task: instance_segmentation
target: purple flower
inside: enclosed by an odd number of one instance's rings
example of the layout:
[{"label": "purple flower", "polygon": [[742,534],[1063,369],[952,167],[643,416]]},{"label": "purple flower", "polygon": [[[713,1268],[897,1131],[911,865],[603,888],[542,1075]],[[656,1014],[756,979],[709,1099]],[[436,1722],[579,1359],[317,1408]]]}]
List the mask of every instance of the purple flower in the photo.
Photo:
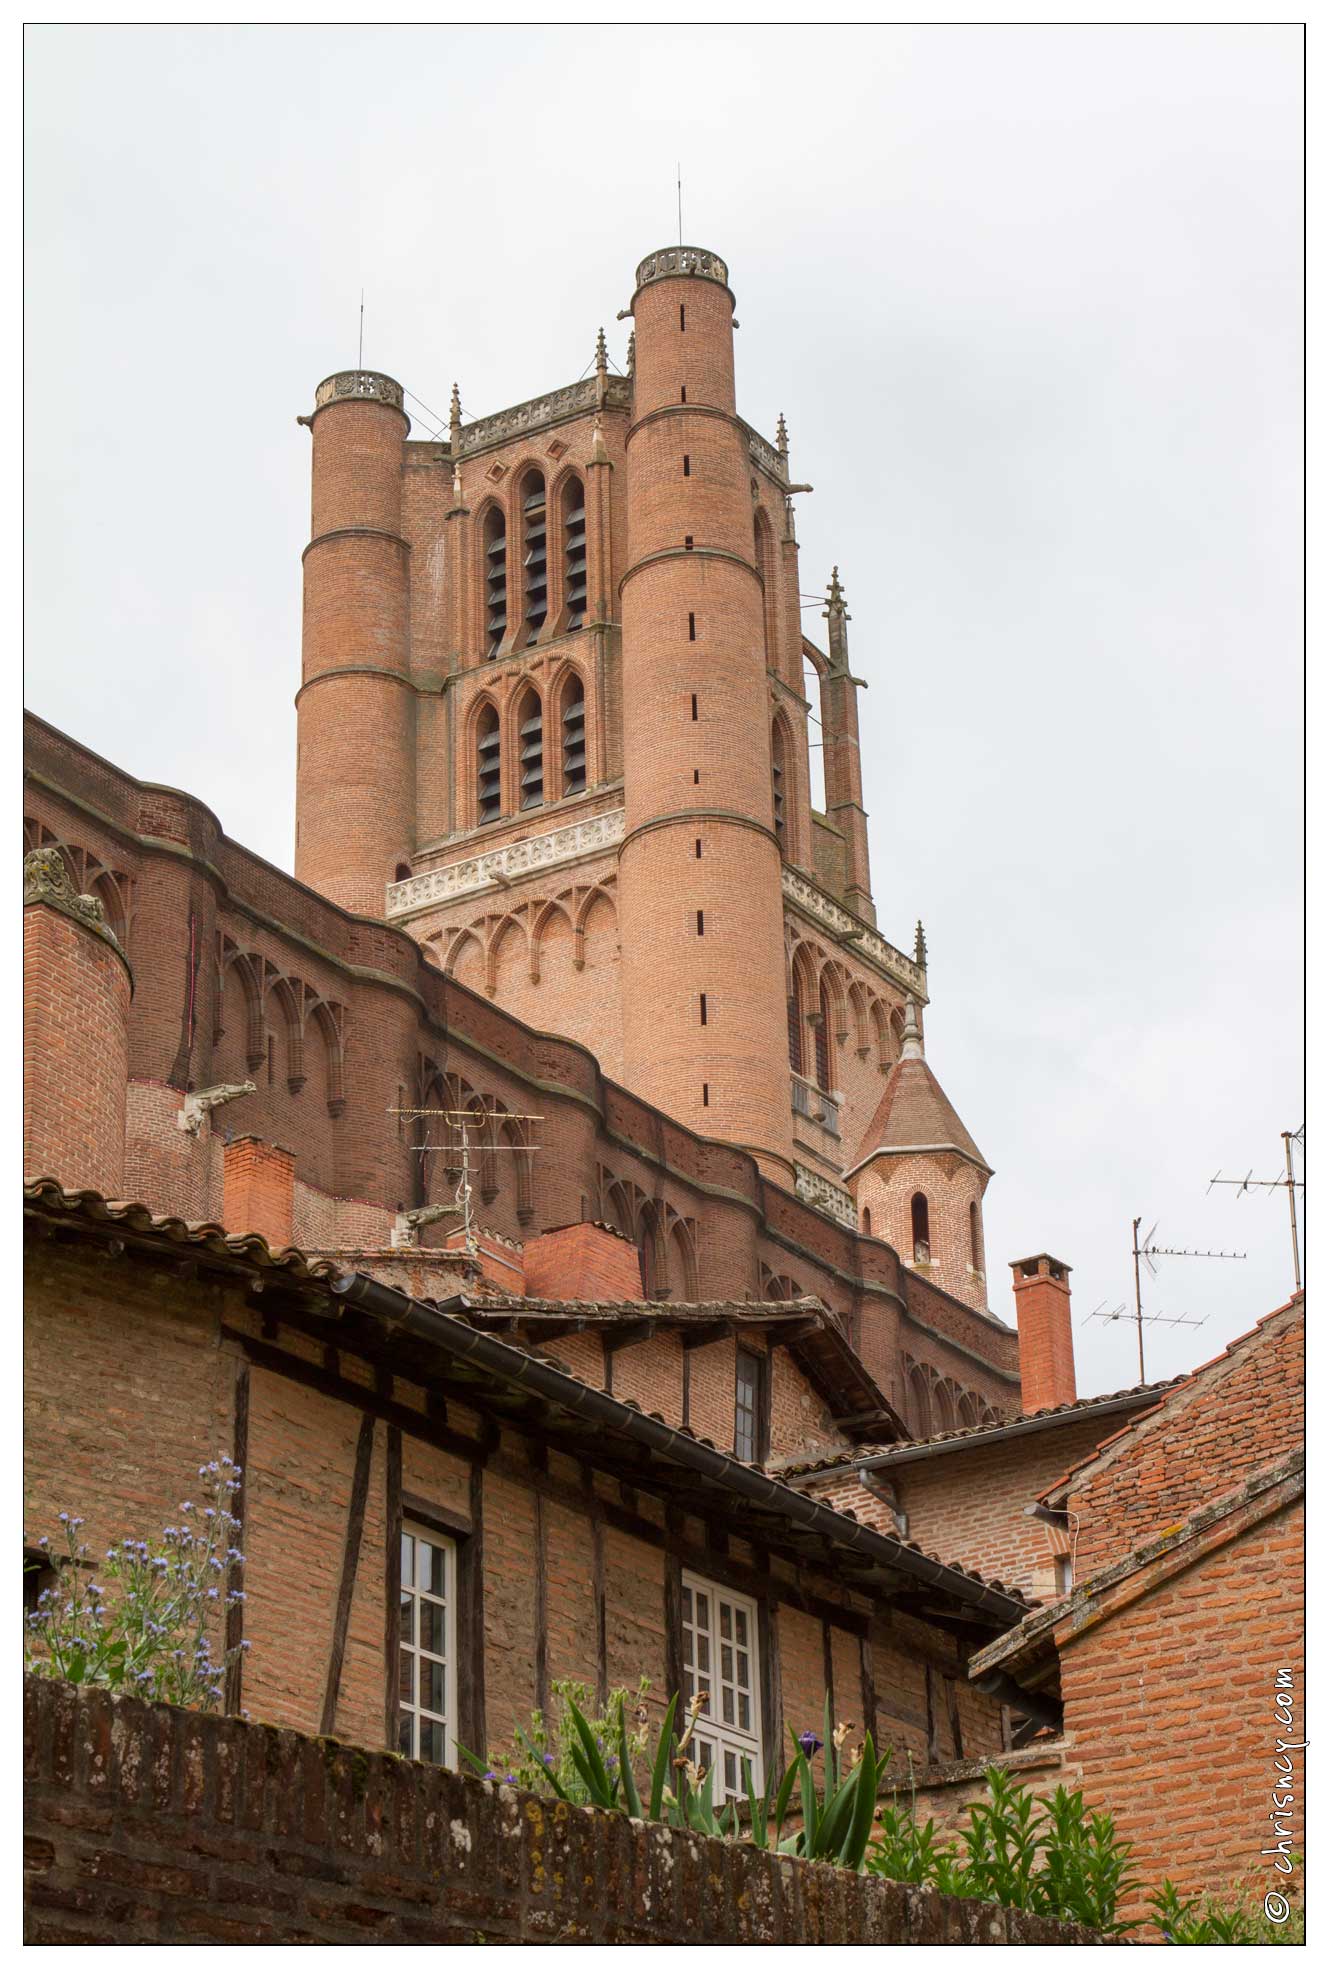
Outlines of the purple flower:
[{"label": "purple flower", "polygon": [[806,1730],[798,1737],[798,1742],[805,1755],[809,1758],[813,1757],[823,1746],[823,1741],[811,1730]]},{"label": "purple flower", "polygon": [[506,1784],[513,1785],[517,1782],[514,1774],[508,1773],[503,1780]]},{"label": "purple flower", "polygon": [[555,1761],[553,1755],[549,1753],[545,1753],[543,1757],[543,1762],[547,1767],[552,1767]]},{"label": "purple flower", "polygon": [[497,1773],[491,1769],[484,1772],[483,1777],[487,1780],[495,1780],[497,1777]]}]

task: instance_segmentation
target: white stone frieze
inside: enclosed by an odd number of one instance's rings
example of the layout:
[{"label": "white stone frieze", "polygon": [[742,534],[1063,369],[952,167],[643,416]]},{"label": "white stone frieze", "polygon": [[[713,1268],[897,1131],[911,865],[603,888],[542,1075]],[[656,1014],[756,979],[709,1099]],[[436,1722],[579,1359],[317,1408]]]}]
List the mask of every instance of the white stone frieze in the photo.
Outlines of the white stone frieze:
[{"label": "white stone frieze", "polygon": [[423,908],[509,882],[531,872],[574,862],[617,845],[624,835],[624,811],[617,809],[537,835],[532,835],[493,850],[387,885],[385,913],[389,921],[410,915]]},{"label": "white stone frieze", "polygon": [[787,900],[826,926],[851,949],[912,994],[925,1001],[927,997],[926,971],[892,946],[876,932],[864,925],[819,888],[793,869],[785,867],[782,872],[783,892]]}]

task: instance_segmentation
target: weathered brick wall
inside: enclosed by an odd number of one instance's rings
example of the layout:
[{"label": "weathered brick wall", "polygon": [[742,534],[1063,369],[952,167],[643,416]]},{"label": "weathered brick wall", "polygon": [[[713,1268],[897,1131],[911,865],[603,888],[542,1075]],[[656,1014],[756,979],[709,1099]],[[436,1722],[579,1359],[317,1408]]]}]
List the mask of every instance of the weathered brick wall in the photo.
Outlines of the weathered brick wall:
[{"label": "weathered brick wall", "polygon": [[[882,1483],[891,1485],[907,1519],[907,1535],[928,1550],[1045,1599],[1055,1597],[1055,1569],[1046,1526],[1026,1509],[1072,1463],[1091,1452],[1115,1421],[1089,1420],[984,1447],[980,1440],[962,1451],[895,1466],[887,1464],[872,1474]],[[813,1494],[891,1533],[896,1528],[888,1505],[864,1486],[855,1473],[841,1473],[815,1488]]]},{"label": "weathered brick wall", "polygon": [[[442,1380],[425,1385],[345,1346],[335,1325],[316,1337],[261,1311],[241,1289],[192,1283],[168,1262],[159,1269],[79,1248],[37,1244],[27,1269],[25,1533],[59,1538],[58,1511],[78,1511],[94,1554],[122,1535],[149,1536],[175,1521],[198,1466],[224,1450],[244,1467],[244,1663],[238,1701],[255,1718],[313,1732],[329,1717],[342,1737],[377,1749],[389,1741],[391,1642],[386,1618],[396,1553],[395,1495],[403,1518],[423,1519],[481,1558],[458,1604],[466,1618],[455,1720],[461,1740],[475,1750],[507,1741],[560,1676],[573,1676],[600,1692],[650,1677],[652,1707],[661,1710],[681,1674],[667,1627],[667,1568],[682,1565],[735,1586],[772,1612],[768,1743],[785,1744],[785,1723],[819,1726],[828,1687],[837,1717],[927,1754],[929,1702],[942,1714],[941,1680],[964,1678],[953,1637],[924,1623],[879,1612],[833,1577],[742,1541],[740,1515],[717,1527],[595,1470],[593,1443],[584,1462],[490,1427]],[[1000,1741],[999,1706],[965,1691],[976,1712],[963,1733],[966,1750]],[[358,1462],[364,1470],[357,1532],[351,1508]],[[623,1351],[617,1365],[653,1354],[648,1345]],[[400,1457],[396,1492],[389,1480],[390,1459]],[[724,1415],[732,1435],[732,1382]],[[728,1348],[699,1348],[696,1361]]]},{"label": "weathered brick wall", "polygon": [[1085,1944],[1100,1939],[1088,1931],[641,1823],[560,1804],[399,1758],[344,1750],[334,1742],[32,1680],[25,1684],[25,1942],[173,1945],[527,1943],[768,1945]]},{"label": "weathered brick wall", "polygon": [[1272,1463],[1304,1437],[1304,1297],[1273,1314],[1191,1382],[1174,1391],[1158,1410],[1121,1434],[1081,1478],[1072,1480],[1068,1501],[1074,1540],[1075,1578],[1082,1581],[1114,1556],[1137,1547],[1239,1481],[1242,1475]]},{"label": "weathered brick wall", "polygon": [[44,901],[32,901],[23,910],[24,1130],[24,1177],[56,1176],[68,1187],[92,1187],[117,1194],[123,1182],[131,981],[126,961],[103,934]]},{"label": "weathered brick wall", "polygon": [[[1074,1738],[1088,1804],[1113,1813],[1119,1833],[1134,1842],[1136,1866],[1148,1886],[1169,1875],[1184,1893],[1204,1891],[1225,1895],[1235,1887],[1287,1890],[1287,1881],[1260,1852],[1273,1843],[1270,1808],[1279,1780],[1273,1764],[1279,1738],[1304,1736],[1303,1728],[1284,1729],[1275,1708],[1276,1673],[1292,1671],[1296,1716],[1304,1717],[1304,1508],[1299,1502],[1256,1524],[1108,1617],[1087,1624],[1062,1645],[1061,1674],[1067,1734]],[[1305,1800],[1299,1784],[1293,1792],[1294,1851],[1305,1853]]]}]

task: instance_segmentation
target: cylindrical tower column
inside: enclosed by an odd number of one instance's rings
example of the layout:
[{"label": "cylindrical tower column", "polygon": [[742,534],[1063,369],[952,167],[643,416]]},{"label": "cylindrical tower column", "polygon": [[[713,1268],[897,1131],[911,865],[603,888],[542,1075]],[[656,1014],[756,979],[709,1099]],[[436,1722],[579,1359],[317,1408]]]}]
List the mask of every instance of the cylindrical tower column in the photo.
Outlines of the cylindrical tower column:
[{"label": "cylindrical tower column", "polygon": [[311,541],[304,554],[303,668],[298,710],[296,875],[347,910],[375,917],[384,915],[385,888],[415,848],[414,704],[409,672],[408,546],[401,533],[402,444],[410,428],[400,385],[385,375],[360,371],[332,375],[319,385],[310,426],[313,436]]},{"label": "cylindrical tower column", "polygon": [[724,262],[702,249],[679,247],[655,253],[639,266],[633,304],[636,340],[635,397],[626,458],[628,565],[621,582],[625,828],[619,868],[625,1078],[635,1091],[696,1130],[753,1149],[768,1173],[788,1184],[793,1176],[779,847],[774,833],[762,586],[755,564],[750,462],[746,434],[735,415],[732,297]]},{"label": "cylindrical tower column", "polygon": [[124,1185],[126,1104],[129,1073],[129,1012],[133,984],[128,962],[95,897],[77,895],[58,847],[30,852],[24,863],[24,1180],[53,1175],[67,1189],[93,1189],[112,1199],[121,1197]]}]

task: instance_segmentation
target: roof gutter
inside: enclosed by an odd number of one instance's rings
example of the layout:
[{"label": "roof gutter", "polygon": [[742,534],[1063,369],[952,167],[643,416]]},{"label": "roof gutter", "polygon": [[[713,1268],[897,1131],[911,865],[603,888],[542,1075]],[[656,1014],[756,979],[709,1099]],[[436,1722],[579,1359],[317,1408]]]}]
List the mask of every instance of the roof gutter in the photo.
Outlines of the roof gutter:
[{"label": "roof gutter", "polygon": [[508,1384],[525,1386],[553,1404],[628,1437],[695,1472],[720,1482],[739,1496],[777,1511],[796,1525],[846,1549],[858,1551],[897,1572],[938,1588],[1010,1625],[1023,1620],[1029,1606],[853,1520],[652,1417],[582,1383],[573,1376],[450,1317],[446,1308],[461,1305],[461,1295],[434,1308],[361,1274],[343,1274],[330,1282],[334,1294],[454,1359],[467,1359]]}]

